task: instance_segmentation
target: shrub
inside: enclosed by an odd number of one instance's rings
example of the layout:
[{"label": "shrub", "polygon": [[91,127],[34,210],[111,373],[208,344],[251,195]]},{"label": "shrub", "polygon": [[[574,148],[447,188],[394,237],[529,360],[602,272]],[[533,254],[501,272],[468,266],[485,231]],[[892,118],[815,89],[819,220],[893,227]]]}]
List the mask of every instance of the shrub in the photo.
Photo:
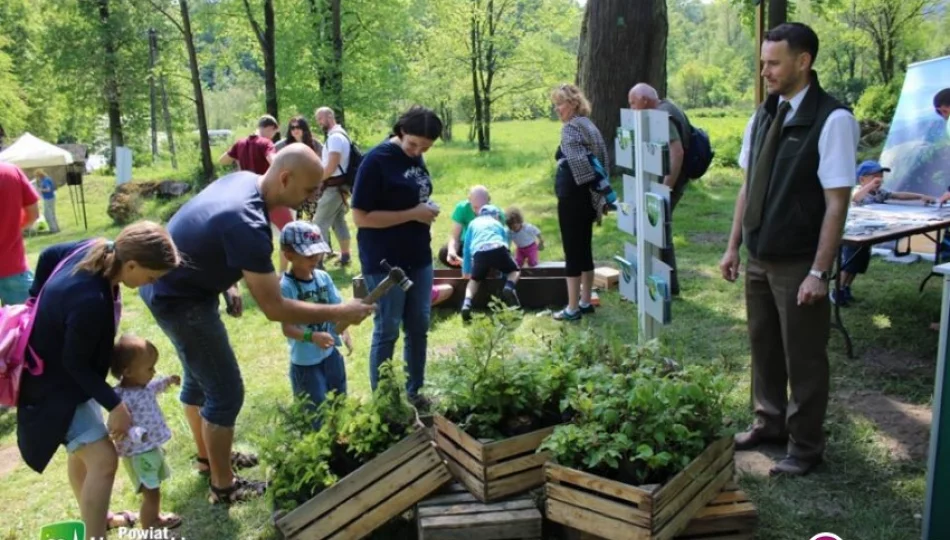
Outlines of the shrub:
[{"label": "shrub", "polygon": [[733,135],[735,134],[716,138],[712,143],[715,153],[713,160],[713,165],[721,167],[738,167],[738,158],[742,145],[742,135]]},{"label": "shrub", "polygon": [[564,466],[585,470],[604,477],[632,484],[663,483],[684,468],[712,442],[721,436],[723,421],[723,401],[729,386],[725,378],[706,367],[694,366],[682,368],[661,356],[654,342],[645,347],[627,347],[624,355],[610,354],[608,359],[579,370],[579,383],[573,386],[561,408],[571,408],[575,416],[571,424],[557,427],[539,448],[551,452],[553,460]]},{"label": "shrub", "polygon": [[462,344],[447,358],[435,363],[426,391],[432,397],[437,410],[475,438],[503,439],[569,421],[570,411],[559,408],[570,388],[574,386],[578,369],[604,359],[603,343],[586,333],[563,331],[552,338],[544,340],[533,354],[514,348],[512,338],[521,321],[521,312],[493,302],[490,315],[477,315],[467,331],[467,343]]},{"label": "shrub", "polygon": [[[420,426],[416,412],[406,400],[404,374],[389,360],[381,365],[379,383],[371,399],[366,402],[342,395],[331,394],[314,412],[310,403],[298,398],[289,408],[278,408],[270,432],[258,437],[262,460],[269,469],[269,486],[267,492],[276,509],[290,510],[307,501],[374,458]],[[320,429],[314,429],[314,422],[320,421]]]},{"label": "shrub", "polygon": [[854,111],[856,117],[860,120],[877,120],[883,122],[890,122],[896,109],[900,92],[900,87],[894,83],[887,85],[877,85],[869,86],[860,97]]}]

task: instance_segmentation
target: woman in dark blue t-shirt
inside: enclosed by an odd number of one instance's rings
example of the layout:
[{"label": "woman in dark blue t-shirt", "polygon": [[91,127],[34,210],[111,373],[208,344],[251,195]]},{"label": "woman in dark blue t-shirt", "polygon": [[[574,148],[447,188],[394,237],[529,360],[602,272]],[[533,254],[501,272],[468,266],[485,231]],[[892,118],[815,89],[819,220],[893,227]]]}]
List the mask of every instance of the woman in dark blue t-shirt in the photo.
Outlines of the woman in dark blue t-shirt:
[{"label": "woman in dark blue t-shirt", "polygon": [[392,357],[401,323],[405,333],[404,357],[408,376],[407,389],[410,399],[420,406],[419,392],[424,380],[433,275],[430,227],[440,211],[429,199],[432,192],[432,182],[422,156],[442,134],[442,122],[433,111],[422,107],[413,107],[401,116],[393,128],[393,136],[367,153],[357,173],[351,202],[363,275],[368,289],[372,290],[384,280],[387,274],[381,263],[382,259],[403,269],[414,284],[407,292],[394,287],[377,304],[370,358],[370,377],[373,390],[377,386],[379,365]]}]

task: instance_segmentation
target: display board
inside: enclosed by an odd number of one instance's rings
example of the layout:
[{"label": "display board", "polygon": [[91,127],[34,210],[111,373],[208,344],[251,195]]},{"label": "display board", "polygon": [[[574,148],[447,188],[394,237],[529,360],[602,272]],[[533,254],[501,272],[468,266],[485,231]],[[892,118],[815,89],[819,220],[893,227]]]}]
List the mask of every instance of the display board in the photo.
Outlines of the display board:
[{"label": "display board", "polygon": [[658,258],[659,250],[669,243],[670,190],[660,182],[669,170],[669,115],[659,110],[636,111],[629,109],[620,109],[621,123],[615,138],[616,165],[632,174],[623,174],[623,197],[618,214],[618,229],[634,237],[632,242],[625,242],[625,253],[615,257],[621,268],[620,291],[623,298],[637,303],[638,312],[638,341],[643,342],[656,337],[655,324],[668,324],[671,320],[671,297],[669,289],[671,269]]},{"label": "display board", "polygon": [[935,110],[933,100],[938,91],[950,87],[950,56],[909,64],[899,99],[880,160],[883,165],[892,170],[884,176],[884,185],[888,190],[917,192],[939,197],[950,186],[950,137],[950,126]]}]

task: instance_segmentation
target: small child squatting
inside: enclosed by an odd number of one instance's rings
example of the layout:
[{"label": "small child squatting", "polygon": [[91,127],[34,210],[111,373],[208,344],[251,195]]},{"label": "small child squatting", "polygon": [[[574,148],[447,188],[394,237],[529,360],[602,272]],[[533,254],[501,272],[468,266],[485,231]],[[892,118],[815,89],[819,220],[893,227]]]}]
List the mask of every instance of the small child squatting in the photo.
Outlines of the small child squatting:
[{"label": "small child squatting", "polygon": [[500,220],[501,211],[493,205],[486,205],[480,209],[479,214],[467,227],[463,244],[463,277],[469,279],[461,312],[463,320],[468,323],[471,319],[472,301],[478,290],[480,282],[487,278],[490,271],[497,270],[506,275],[506,282],[501,294],[503,302],[513,307],[521,307],[515,288],[520,275],[519,267],[512,258],[509,247],[510,243],[507,230]]},{"label": "small child squatting", "polygon": [[[142,529],[162,528],[169,529],[181,526],[182,519],[174,513],[161,514],[161,483],[170,477],[170,470],[165,460],[162,445],[171,439],[171,433],[165,421],[157,401],[157,395],[172,386],[181,384],[181,378],[176,375],[155,378],[155,369],[159,356],[154,344],[140,337],[124,335],[115,344],[110,371],[120,381],[114,390],[130,410],[133,424],[126,436],[115,441],[117,452],[135,490],[144,496],[138,518]],[[137,518],[130,513],[110,516],[110,525],[121,515],[127,525],[134,526]]]}]

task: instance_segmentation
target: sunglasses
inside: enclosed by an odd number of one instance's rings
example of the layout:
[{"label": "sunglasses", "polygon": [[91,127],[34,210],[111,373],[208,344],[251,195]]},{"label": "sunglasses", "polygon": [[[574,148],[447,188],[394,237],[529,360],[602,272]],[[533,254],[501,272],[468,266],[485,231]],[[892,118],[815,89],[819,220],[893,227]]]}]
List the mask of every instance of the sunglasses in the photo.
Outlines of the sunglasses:
[{"label": "sunglasses", "polygon": [[291,130],[298,129],[304,129],[303,126],[299,125],[291,125],[290,128]]}]

